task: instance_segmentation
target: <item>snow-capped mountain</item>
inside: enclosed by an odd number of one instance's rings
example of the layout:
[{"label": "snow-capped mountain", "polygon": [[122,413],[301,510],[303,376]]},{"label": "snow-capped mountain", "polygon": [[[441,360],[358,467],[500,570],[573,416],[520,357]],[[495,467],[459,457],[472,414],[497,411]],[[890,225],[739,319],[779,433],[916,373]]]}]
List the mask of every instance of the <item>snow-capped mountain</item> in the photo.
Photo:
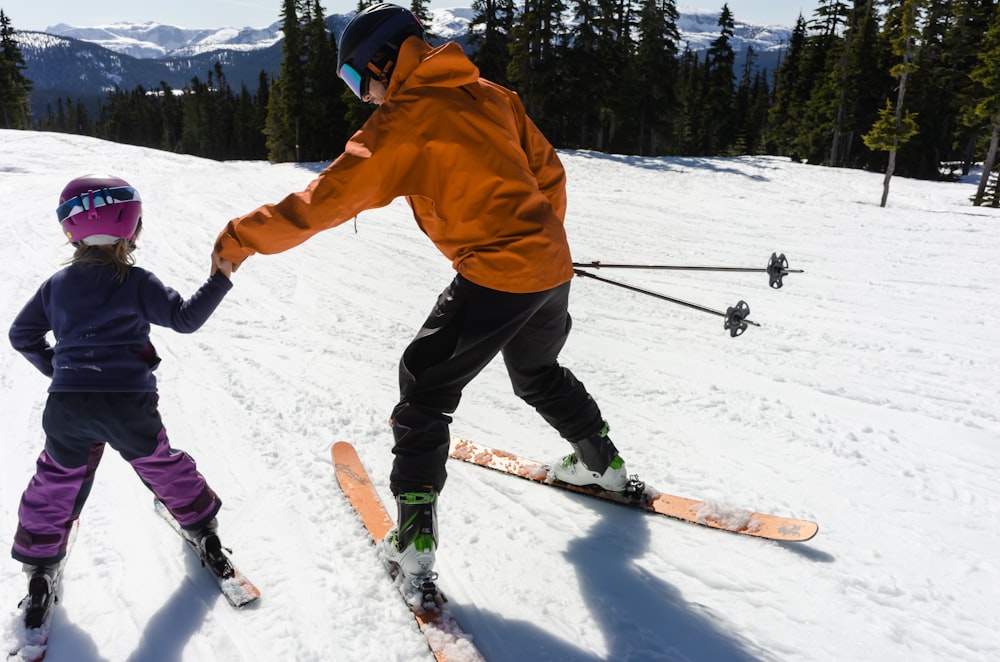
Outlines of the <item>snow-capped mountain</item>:
[{"label": "snow-capped mountain", "polygon": [[[85,27],[61,23],[47,28],[44,33],[65,37],[98,45],[111,51],[139,59],[162,59],[191,57],[222,50],[229,51],[248,51],[268,49],[283,40],[281,21],[261,28],[246,27],[238,28],[230,27],[199,29],[184,28],[151,22],[139,23],[119,22],[111,24]],[[466,34],[474,12],[471,8],[430,10],[433,17],[429,27],[432,33],[443,39],[453,40]],[[350,16],[332,15],[327,19],[333,30],[342,30]]]},{"label": "snow-capped mountain", "polygon": [[185,57],[222,49],[239,50],[253,50],[266,48],[279,42],[281,38],[280,22],[264,28],[249,28],[189,29],[149,22],[140,24],[121,22],[107,25],[84,27],[72,26],[62,23],[46,28],[46,33],[75,39],[99,45],[111,51],[141,59],[159,59],[171,57]]},{"label": "snow-capped mountain", "polygon": [[[96,44],[115,52],[141,59],[161,59],[193,56],[220,50],[248,51],[269,48],[282,40],[280,21],[263,28],[237,28],[189,29],[155,23],[119,23],[87,27],[73,26],[62,23],[47,28],[46,33]],[[751,45],[758,54],[778,50],[788,41],[791,30],[786,27],[737,22],[732,40],[734,51],[742,53]],[[719,33],[718,18],[720,13],[710,10],[684,9],[678,21],[682,43],[697,51],[706,49]],[[441,39],[454,40],[466,35],[475,12],[470,8],[431,9],[430,31]],[[342,29],[348,17],[335,15],[329,18]]]},{"label": "snow-capped mountain", "polygon": [[[734,35],[731,40],[731,45],[737,56],[746,52],[748,46],[752,46],[755,52],[761,55],[780,52],[790,40],[792,27],[773,25],[768,26],[744,22],[736,19],[734,23]],[[720,11],[681,8],[677,25],[681,36],[682,48],[685,43],[694,51],[700,51],[708,49],[712,41],[718,38],[720,29],[718,23]],[[789,26],[794,22],[794,17],[790,17]]]},{"label": "snow-capped mountain", "polygon": [[[180,89],[196,76],[203,79],[217,62],[222,65],[228,82],[237,89],[242,83],[255,90],[260,74],[276,75],[280,69],[282,34],[280,21],[266,27],[191,29],[152,23],[119,23],[89,27],[60,24],[49,27],[47,32],[18,32],[17,37],[27,65],[26,75],[33,81],[32,105],[36,116],[46,112],[46,106],[60,99],[81,100],[94,107],[107,91],[115,88],[128,89],[141,85],[148,89],[157,88],[163,82]],[[737,23],[732,46],[737,55],[737,69],[742,68],[747,47],[752,45],[756,55],[755,66],[763,70],[774,70],[791,30],[785,27]],[[718,13],[707,10],[682,10],[678,24],[681,34],[681,50],[686,44],[694,51],[703,51],[719,36]],[[474,12],[471,8],[431,9],[430,32],[440,41],[451,40],[464,44]],[[332,15],[326,18],[331,33],[340,35],[352,15]]]},{"label": "snow-capped mountain", "polygon": [[33,83],[31,96],[32,110],[36,117],[43,116],[50,105],[54,109],[57,100],[80,101],[93,112],[111,89],[131,90],[140,85],[148,89],[160,88],[161,82],[179,90],[197,76],[203,80],[217,62],[221,63],[229,83],[238,89],[243,83],[255,90],[260,72],[270,75],[278,73],[282,55],[279,43],[265,48],[243,49],[225,48],[186,57],[158,58],[136,58],[87,41],[39,32],[17,32],[17,39],[27,66],[25,74]]}]

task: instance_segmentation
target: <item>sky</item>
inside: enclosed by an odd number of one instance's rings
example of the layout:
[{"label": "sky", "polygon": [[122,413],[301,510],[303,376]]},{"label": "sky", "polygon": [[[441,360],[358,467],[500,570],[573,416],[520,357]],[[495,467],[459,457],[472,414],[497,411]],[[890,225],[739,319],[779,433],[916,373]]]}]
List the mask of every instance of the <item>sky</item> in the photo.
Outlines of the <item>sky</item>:
[{"label": "sky", "polygon": [[[785,254],[791,270],[781,289],[770,289],[767,274],[600,269],[599,275],[723,311],[743,299],[759,325],[732,339],[718,317],[581,277],[571,285],[572,332],[560,357],[598,402],[628,469],[660,492],[818,522],[819,533],[806,543],[777,543],[656,517],[451,460],[438,504],[440,585],[460,623],[489,662],[552,660],[560,662],[995,662],[1000,659],[1000,351],[993,314],[1000,299],[1000,210],[971,206],[975,178],[950,183],[893,178],[886,208],[880,208],[882,174],[807,165],[776,157],[649,158],[560,150],[567,173],[567,232],[575,261],[764,268],[773,250]],[[161,411],[172,446],[189,453],[223,502],[218,531],[237,565],[263,593],[259,603],[236,612],[178,537],[154,512],[150,494],[117,453],[105,451],[66,569],[46,662],[387,662],[434,662],[423,639],[336,482],[329,448],[340,438],[354,443],[381,500],[388,503],[392,434],[386,422],[398,397],[398,359],[455,273],[419,229],[402,199],[279,254],[251,256],[233,276],[233,288],[204,327],[187,336],[153,326]],[[48,380],[5,342],[16,311],[72,254],[53,213],[61,187],[80,173],[112,171],[142,192],[144,228],[135,257],[166,284],[189,298],[207,277],[211,244],[228,219],[307,186],[323,164],[221,162],[63,134],[0,130],[0,236],[4,237],[0,274],[0,647],[12,650],[16,606],[26,588],[20,565],[6,556],[16,530],[18,502],[44,442],[41,422]],[[571,447],[513,392],[499,356],[467,387],[450,429],[454,434],[538,460],[554,461]]]},{"label": "sky", "polygon": [[[92,26],[120,21],[137,22],[150,21],[187,28],[245,27],[265,27],[279,20],[281,0],[172,0],[168,2],[141,0],[130,1],[114,0],[43,0],[0,0],[0,5],[16,29],[44,31],[48,27],[61,22],[77,26]],[[728,5],[737,20],[761,24],[793,25],[800,12],[808,16],[817,4],[800,0],[729,0]],[[323,0],[322,5],[328,14],[352,12],[358,3],[354,0]],[[720,11],[725,1],[690,0],[677,6]],[[434,0],[428,4],[432,8],[468,7],[472,3],[459,0]]]}]

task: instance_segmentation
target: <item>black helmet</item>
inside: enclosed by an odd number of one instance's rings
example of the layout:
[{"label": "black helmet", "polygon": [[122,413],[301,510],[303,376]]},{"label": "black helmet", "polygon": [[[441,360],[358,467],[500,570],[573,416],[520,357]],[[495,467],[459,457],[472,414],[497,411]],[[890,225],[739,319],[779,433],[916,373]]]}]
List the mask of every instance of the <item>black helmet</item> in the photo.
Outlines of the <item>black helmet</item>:
[{"label": "black helmet", "polygon": [[388,3],[377,3],[362,10],[348,24],[341,37],[338,50],[338,74],[358,98],[364,98],[372,72],[369,63],[387,77],[390,73],[384,70],[388,62],[393,59],[404,40],[411,35],[424,39],[424,29],[418,18],[406,8]]}]

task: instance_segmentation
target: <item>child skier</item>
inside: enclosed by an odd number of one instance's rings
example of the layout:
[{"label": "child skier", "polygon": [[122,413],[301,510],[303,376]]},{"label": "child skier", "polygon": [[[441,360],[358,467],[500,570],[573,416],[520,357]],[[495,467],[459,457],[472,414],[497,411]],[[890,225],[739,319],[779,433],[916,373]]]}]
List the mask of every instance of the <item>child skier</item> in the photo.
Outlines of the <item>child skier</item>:
[{"label": "child skier", "polygon": [[[216,516],[221,503],[187,454],[172,449],[157,408],[158,396],[153,372],[160,361],[149,337],[151,323],[183,333],[193,333],[207,320],[231,288],[232,262],[216,258],[208,281],[187,301],[147,271],[134,265],[133,249],[142,224],[142,204],[138,192],[121,178],[86,176],[71,180],[61,193],[56,217],[76,251],[67,266],[45,281],[13,321],[9,334],[11,344],[44,374],[52,379],[42,421],[46,439],[33,477],[22,495],[18,523],[11,556],[22,563],[30,581],[26,625],[37,628],[51,604],[71,529],[89,494],[106,443],[120,453],[174,517],[211,567],[223,570],[229,564],[216,534]],[[56,343],[51,347],[46,336],[51,330]]]}]

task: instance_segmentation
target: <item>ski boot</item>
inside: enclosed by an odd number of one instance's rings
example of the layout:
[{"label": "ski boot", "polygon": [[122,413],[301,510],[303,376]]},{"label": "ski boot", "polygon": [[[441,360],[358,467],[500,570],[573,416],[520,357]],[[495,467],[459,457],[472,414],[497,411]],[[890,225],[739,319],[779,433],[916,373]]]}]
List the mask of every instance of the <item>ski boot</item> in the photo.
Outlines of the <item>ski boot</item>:
[{"label": "ski boot", "polygon": [[614,445],[608,437],[609,426],[605,423],[601,430],[583,439],[570,443],[574,451],[553,464],[549,474],[556,480],[573,485],[582,486],[595,486],[610,492],[625,492],[629,485],[629,477],[626,471],[624,462]]},{"label": "ski boot", "polygon": [[433,582],[437,575],[433,571],[437,543],[436,492],[429,488],[427,492],[407,492],[398,494],[396,498],[398,509],[398,526],[390,531],[382,542],[382,548],[388,561],[397,567],[407,580],[416,587],[425,582]]},{"label": "ski boot", "polygon": [[36,566],[25,564],[23,569],[28,577],[28,594],[19,605],[24,611],[24,624],[27,629],[37,629],[45,623],[52,607],[57,600],[56,591],[59,578],[61,573],[59,566]]},{"label": "ski boot", "polygon": [[226,553],[226,549],[222,547],[221,542],[217,534],[218,522],[214,517],[206,526],[197,531],[183,530],[184,536],[197,551],[204,565],[208,567],[213,574],[222,579],[228,579],[234,576],[235,571]]}]

